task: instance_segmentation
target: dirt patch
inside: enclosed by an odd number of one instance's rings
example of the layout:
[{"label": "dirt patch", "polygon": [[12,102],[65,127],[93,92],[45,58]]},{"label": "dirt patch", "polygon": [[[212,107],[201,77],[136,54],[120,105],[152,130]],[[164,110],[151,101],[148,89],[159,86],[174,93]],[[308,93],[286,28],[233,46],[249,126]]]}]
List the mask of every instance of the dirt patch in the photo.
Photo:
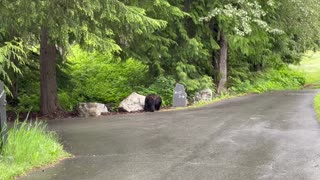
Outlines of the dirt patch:
[{"label": "dirt patch", "polygon": [[39,113],[41,112],[28,112],[30,113],[25,112],[21,112],[19,113],[11,111],[7,111],[7,121],[9,122],[16,121],[17,119],[20,121],[30,120],[45,119],[50,119],[67,118],[78,117],[78,112],[60,112],[55,114],[51,116],[43,116]]},{"label": "dirt patch", "polygon": [[304,88],[309,89],[316,89],[320,88],[320,83],[318,84],[306,84],[304,87]]}]

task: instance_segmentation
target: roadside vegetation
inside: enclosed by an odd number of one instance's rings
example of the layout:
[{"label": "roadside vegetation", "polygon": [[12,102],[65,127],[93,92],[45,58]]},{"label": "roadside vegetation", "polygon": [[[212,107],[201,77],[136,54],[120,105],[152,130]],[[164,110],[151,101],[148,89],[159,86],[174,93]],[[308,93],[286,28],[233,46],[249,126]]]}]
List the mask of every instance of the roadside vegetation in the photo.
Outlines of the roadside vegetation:
[{"label": "roadside vegetation", "polygon": [[[98,52],[94,52],[90,53],[82,51],[78,46],[73,47],[68,57],[68,62],[61,70],[61,78],[57,79],[60,86],[58,97],[61,107],[66,111],[75,111],[79,102],[100,102],[108,104],[109,111],[117,111],[118,104],[129,95],[134,92],[144,95],[152,94],[152,93],[160,95],[163,100],[163,106],[172,106],[173,91],[176,83],[181,83],[185,85],[189,98],[189,102],[192,102],[195,92],[209,88],[216,92],[216,86],[212,83],[213,79],[205,75],[201,76],[197,79],[192,79],[186,78],[179,81],[172,75],[165,76],[161,75],[155,78],[150,78],[148,66],[133,58],[122,61],[111,54],[102,54]],[[241,75],[234,75],[230,73],[229,82],[227,86],[228,91],[214,96],[218,99],[230,95],[234,95],[248,93],[261,93],[273,90],[300,89],[304,86],[305,82],[304,74],[294,69],[290,69],[285,64],[278,68],[266,68],[260,71],[246,72],[236,71]],[[19,102],[17,108],[11,108],[11,110],[20,112],[35,111],[39,111],[40,97],[38,89],[40,88],[40,84],[31,82],[30,85],[24,84],[26,90],[21,95],[18,100]]]},{"label": "roadside vegetation", "polygon": [[320,119],[320,92],[316,97],[314,103],[315,110],[317,114],[319,121]]},{"label": "roadside vegetation", "polygon": [[62,159],[71,156],[64,151],[62,145],[59,144],[58,140],[57,135],[53,132],[48,131],[46,124],[43,122],[38,122],[30,123],[24,122],[22,123],[16,122],[13,127],[8,130],[8,136],[7,141],[2,148],[0,152],[0,179],[5,180],[14,179],[14,177],[22,175],[26,172],[34,168],[39,167],[45,166],[56,162]]},{"label": "roadside vegetation", "polygon": [[303,56],[302,60],[298,66],[293,66],[293,68],[300,71],[304,73],[306,78],[306,82],[305,87],[308,88],[313,88],[315,89],[320,88],[320,53],[319,51],[315,52],[311,51],[309,51]]},{"label": "roadside vegetation", "polygon": [[305,82],[305,78],[304,74],[296,70],[291,69],[287,67],[283,67],[279,69],[270,69],[263,72],[259,72],[252,74],[251,78],[247,78],[249,79],[243,81],[237,80],[236,81],[236,85],[230,88],[233,91],[237,93],[261,93],[269,91],[280,90],[293,90],[300,89],[304,86]]}]

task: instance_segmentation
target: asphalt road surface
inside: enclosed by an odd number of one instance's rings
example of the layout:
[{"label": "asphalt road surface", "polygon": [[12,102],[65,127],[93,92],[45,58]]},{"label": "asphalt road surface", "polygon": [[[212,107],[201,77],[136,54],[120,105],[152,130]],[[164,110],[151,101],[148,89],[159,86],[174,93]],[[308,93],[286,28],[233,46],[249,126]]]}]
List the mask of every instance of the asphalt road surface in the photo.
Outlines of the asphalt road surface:
[{"label": "asphalt road surface", "polygon": [[67,150],[76,156],[61,162],[53,167],[37,170],[21,179],[55,179],[59,180],[104,179],[116,180],[120,179],[139,180],[151,180],[155,179],[174,180],[203,180],[207,179],[214,180],[278,180],[282,179],[295,180],[320,180],[320,128],[313,107],[313,99],[317,91],[313,90],[274,92],[261,95],[252,95],[228,100],[204,107],[177,111],[133,114],[84,119],[64,120],[51,122],[49,126],[58,132]]}]

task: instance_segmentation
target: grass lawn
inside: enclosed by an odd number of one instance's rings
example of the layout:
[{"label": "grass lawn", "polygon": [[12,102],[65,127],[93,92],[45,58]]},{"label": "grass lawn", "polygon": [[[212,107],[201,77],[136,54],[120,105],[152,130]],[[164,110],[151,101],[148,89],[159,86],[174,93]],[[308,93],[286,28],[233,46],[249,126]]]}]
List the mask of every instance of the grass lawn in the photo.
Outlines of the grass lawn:
[{"label": "grass lawn", "polygon": [[295,66],[293,67],[304,72],[306,77],[306,87],[309,88],[320,88],[320,52],[313,52],[309,51],[311,52],[306,53],[301,62],[300,66]]},{"label": "grass lawn", "polygon": [[315,100],[314,105],[319,121],[320,119],[320,92],[316,97]]},{"label": "grass lawn", "polygon": [[57,135],[53,132],[48,132],[46,124],[41,122],[29,123],[23,122],[25,123],[15,123],[14,127],[8,131],[8,137],[7,141],[0,152],[0,179],[3,180],[13,179],[18,176],[20,176],[34,168],[49,165],[58,161],[61,159],[71,156],[64,151],[62,145],[58,141]]}]

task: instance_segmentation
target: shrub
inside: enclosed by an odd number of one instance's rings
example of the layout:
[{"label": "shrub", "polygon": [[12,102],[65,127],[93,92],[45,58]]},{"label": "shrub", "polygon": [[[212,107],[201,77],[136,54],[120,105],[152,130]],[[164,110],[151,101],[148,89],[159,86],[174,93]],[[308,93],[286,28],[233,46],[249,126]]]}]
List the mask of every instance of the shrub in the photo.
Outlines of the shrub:
[{"label": "shrub", "polygon": [[61,91],[58,93],[58,97],[60,105],[64,110],[69,111],[73,111],[77,106],[79,102],[83,102],[84,100],[80,98],[79,94],[76,92],[70,93],[66,91]]},{"label": "shrub", "polygon": [[79,101],[110,103],[115,103],[116,105],[134,91],[138,91],[144,85],[143,83],[147,81],[147,77],[148,67],[135,59],[128,59],[122,62],[120,58],[116,58],[111,54],[103,54],[96,52],[89,53],[83,51],[77,47],[73,47],[73,54],[69,56],[70,63],[71,65],[69,74],[71,74],[73,87],[69,89],[62,90],[59,94],[61,106],[70,111]]},{"label": "shrub", "polygon": [[298,89],[299,89],[304,85],[305,81],[305,79],[303,73],[290,69],[286,67],[278,70],[269,70],[264,72],[254,73],[252,75],[253,78],[243,81],[237,80],[234,86],[233,85],[230,89],[235,92],[239,93],[252,92],[256,93],[260,93],[272,90]]},{"label": "shrub", "polygon": [[18,105],[15,109],[16,111],[21,112],[30,112],[28,111],[39,112],[40,110],[40,95],[38,94],[28,94],[24,93],[20,95],[18,99],[19,99],[19,101]]}]

